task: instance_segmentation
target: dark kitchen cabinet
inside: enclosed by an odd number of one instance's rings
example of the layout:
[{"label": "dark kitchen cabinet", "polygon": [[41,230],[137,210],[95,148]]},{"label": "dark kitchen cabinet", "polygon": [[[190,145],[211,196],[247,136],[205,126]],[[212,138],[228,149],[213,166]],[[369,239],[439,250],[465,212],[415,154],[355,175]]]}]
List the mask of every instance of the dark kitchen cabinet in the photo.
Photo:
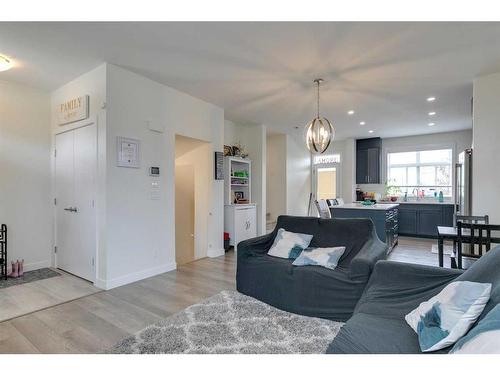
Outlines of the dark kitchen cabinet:
[{"label": "dark kitchen cabinet", "polygon": [[357,140],[356,160],[356,184],[377,184],[381,182],[380,176],[381,154],[381,138],[371,138],[365,139]]},{"label": "dark kitchen cabinet", "polygon": [[417,210],[407,209],[403,209],[399,208],[399,234],[416,234],[417,230]]},{"label": "dark kitchen cabinet", "polygon": [[443,225],[442,214],[441,206],[438,210],[433,209],[429,210],[425,209],[419,211],[418,220],[417,230],[417,234],[421,236],[437,236],[437,226]]},{"label": "dark kitchen cabinet", "polygon": [[452,226],[453,222],[454,204],[412,203],[400,203],[399,208],[399,231],[400,235],[406,236],[434,238],[437,237],[437,226]]}]

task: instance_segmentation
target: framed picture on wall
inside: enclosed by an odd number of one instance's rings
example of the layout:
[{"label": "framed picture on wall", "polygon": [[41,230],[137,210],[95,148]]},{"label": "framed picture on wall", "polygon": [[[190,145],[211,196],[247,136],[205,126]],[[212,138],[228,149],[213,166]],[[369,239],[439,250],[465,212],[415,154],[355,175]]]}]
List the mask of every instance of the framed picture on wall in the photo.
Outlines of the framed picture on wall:
[{"label": "framed picture on wall", "polygon": [[120,167],[136,168],[140,168],[140,140],[127,138],[123,137],[117,137],[117,166]]},{"label": "framed picture on wall", "polygon": [[223,152],[215,152],[215,158],[214,156],[215,162],[215,180],[224,180],[224,176],[223,159]]}]

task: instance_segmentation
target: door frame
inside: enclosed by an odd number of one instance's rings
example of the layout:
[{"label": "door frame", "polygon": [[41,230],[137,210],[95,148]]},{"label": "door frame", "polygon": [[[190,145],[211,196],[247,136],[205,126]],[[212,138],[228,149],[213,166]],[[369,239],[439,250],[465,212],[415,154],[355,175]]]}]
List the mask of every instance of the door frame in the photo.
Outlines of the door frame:
[{"label": "door frame", "polygon": [[58,268],[57,257],[57,222],[56,183],[56,136],[65,133],[89,126],[95,125],[96,133],[95,142],[96,140],[95,171],[96,180],[94,188],[95,199],[94,197],[96,221],[95,219],[94,258],[94,267],[93,280],[89,281],[96,285],[98,278],[98,268],[99,264],[98,251],[98,218],[99,202],[97,189],[99,172],[98,168],[99,162],[98,158],[99,154],[99,140],[98,142],[99,129],[98,116],[96,115],[76,123],[70,124],[70,128],[59,127],[53,132],[52,137],[51,162],[52,178],[52,197],[53,207],[52,211],[53,233],[52,263],[54,268]]},{"label": "door frame", "polygon": [[316,200],[317,198],[317,170],[321,168],[336,168],[336,187],[337,197],[331,197],[333,198],[342,197],[341,169],[341,162],[333,162],[335,163],[330,163],[312,164],[312,177],[311,182],[313,199]]}]

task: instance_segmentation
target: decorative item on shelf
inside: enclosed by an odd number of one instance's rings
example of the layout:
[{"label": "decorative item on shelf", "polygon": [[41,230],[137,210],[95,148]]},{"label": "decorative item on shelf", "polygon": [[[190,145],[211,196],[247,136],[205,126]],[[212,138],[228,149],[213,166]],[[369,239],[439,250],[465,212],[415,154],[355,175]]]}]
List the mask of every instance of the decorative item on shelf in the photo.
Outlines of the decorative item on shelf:
[{"label": "decorative item on shelf", "polygon": [[244,199],[244,192],[242,191],[235,191],[234,194],[234,203],[239,203],[237,202]]},{"label": "decorative item on shelf", "polygon": [[232,175],[232,177],[238,178],[248,178],[248,171],[244,170],[240,171],[234,171]]},{"label": "decorative item on shelf", "polygon": [[239,147],[237,146],[232,146],[233,157],[234,156],[239,157],[241,156],[241,152]]},{"label": "decorative item on shelf", "polygon": [[239,151],[239,155],[241,158],[245,158],[248,157],[248,153],[245,150],[244,146],[239,142],[238,143],[237,141],[236,146]]},{"label": "decorative item on shelf", "polygon": [[224,145],[224,156],[233,156],[233,150],[232,146]]},{"label": "decorative item on shelf", "polygon": [[320,95],[319,93],[320,85],[324,80],[320,78],[318,78],[313,81],[317,86],[317,115],[306,126],[306,144],[310,152],[314,154],[320,154],[325,152],[334,138],[335,134],[335,130],[330,121],[324,117],[320,117]]}]

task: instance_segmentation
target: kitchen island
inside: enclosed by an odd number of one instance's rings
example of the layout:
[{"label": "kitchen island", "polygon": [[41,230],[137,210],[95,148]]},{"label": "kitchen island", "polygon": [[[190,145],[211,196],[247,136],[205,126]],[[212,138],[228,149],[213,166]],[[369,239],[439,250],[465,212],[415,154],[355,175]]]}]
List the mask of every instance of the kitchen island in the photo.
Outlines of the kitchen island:
[{"label": "kitchen island", "polygon": [[369,218],[374,222],[376,231],[379,238],[388,245],[388,252],[390,252],[394,246],[396,246],[398,239],[398,208],[399,204],[376,204],[368,206],[363,205],[360,203],[351,203],[342,205],[329,207],[332,217],[339,218]]}]

